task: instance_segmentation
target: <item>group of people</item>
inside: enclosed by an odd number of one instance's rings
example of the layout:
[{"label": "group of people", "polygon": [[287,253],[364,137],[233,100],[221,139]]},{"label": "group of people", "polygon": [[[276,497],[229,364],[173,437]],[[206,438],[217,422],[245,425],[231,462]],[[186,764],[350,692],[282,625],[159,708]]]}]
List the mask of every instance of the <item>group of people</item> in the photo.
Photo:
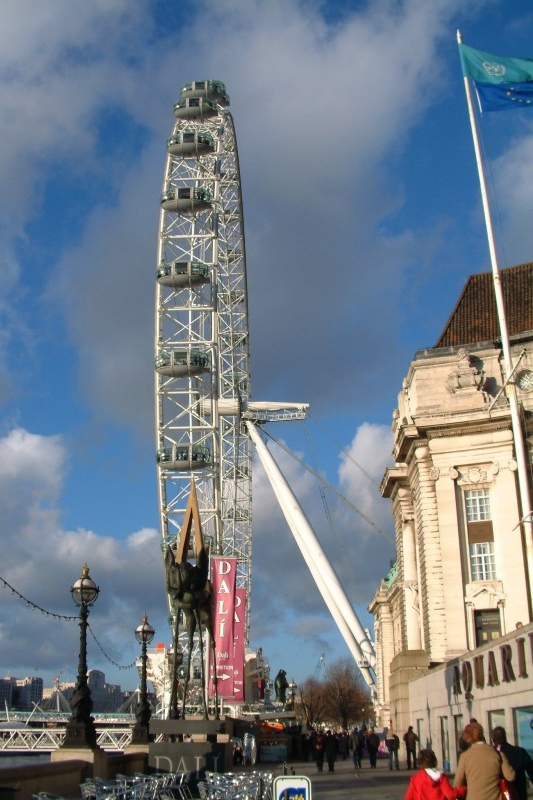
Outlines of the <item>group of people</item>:
[{"label": "group of people", "polygon": [[368,755],[371,768],[376,768],[378,752],[380,744],[380,738],[373,728],[369,730],[364,727],[360,729],[355,728],[350,735],[350,747],[352,751],[353,762],[356,769],[362,768],[362,760],[366,751]]},{"label": "group of people", "polygon": [[310,758],[316,763],[318,772],[323,771],[324,763],[327,763],[328,771],[334,771],[335,763],[338,758],[346,759],[351,752],[354,765],[357,769],[361,767],[365,751],[368,755],[371,768],[375,768],[377,764],[377,759],[380,742],[380,738],[374,729],[369,730],[364,727],[360,729],[355,728],[349,735],[345,730],[339,733],[329,730],[325,731],[315,730],[309,735],[308,744]]},{"label": "group of people", "polygon": [[[376,768],[381,739],[373,728],[369,729],[355,727],[349,736],[345,730],[339,733],[330,730],[324,731],[316,730],[311,733],[308,740],[308,746],[311,760],[316,763],[318,771],[323,771],[324,762],[327,763],[329,771],[334,771],[334,767],[337,757],[346,759],[351,752],[355,769],[361,769],[363,757],[368,754],[370,768]],[[400,739],[392,730],[384,741],[388,752],[390,770],[399,768],[399,761]],[[408,769],[416,766],[416,745],[418,738],[411,725],[403,738],[406,745]]]},{"label": "group of people", "polygon": [[312,759],[315,763],[319,772],[323,772],[324,762],[327,762],[329,772],[334,771],[335,763],[339,754],[339,739],[336,733],[330,730],[324,731],[317,729],[310,734],[308,741],[309,749]]},{"label": "group of people", "polygon": [[[360,730],[354,729],[350,738],[354,764],[357,769],[361,768],[363,755],[367,751],[371,768],[376,768],[378,753],[380,745],[380,738],[373,728],[369,731],[364,728]],[[399,762],[400,740],[399,736],[390,729],[384,741],[388,756],[388,765],[390,770],[400,770]],[[407,753],[407,765],[408,769],[415,766],[416,760],[416,745],[418,738],[410,725],[408,730],[403,737]]]},{"label": "group of people", "polygon": [[[385,739],[385,744],[388,755],[388,762],[389,770],[399,770],[400,766],[399,762],[400,738],[391,728]],[[402,737],[406,747],[407,769],[415,768],[416,763],[416,748],[419,738],[411,725]]]},{"label": "group of people", "polygon": [[[533,760],[524,748],[512,745],[508,742],[505,729],[500,726],[494,728],[491,733],[492,744],[486,743],[482,726],[474,719],[464,729],[459,745],[461,752],[453,784],[442,771],[438,769],[437,758],[433,750],[428,748],[417,751],[418,738],[411,725],[403,736],[406,751],[407,769],[419,769],[410,779],[404,800],[461,800],[466,797],[470,800],[502,800],[502,779],[508,782],[509,800],[527,800],[527,776],[533,783]],[[329,771],[333,771],[338,757],[345,759],[351,751],[355,769],[361,768],[364,753],[368,754],[371,769],[376,767],[380,739],[374,729],[356,728],[349,735],[344,731],[339,734],[333,731],[314,730],[308,739],[310,757],[316,764],[318,772],[323,772],[325,762]],[[391,730],[385,738],[389,770],[399,770],[400,737]]]},{"label": "group of people", "polygon": [[527,800],[527,776],[533,782],[533,760],[525,748],[514,746],[507,742],[506,730],[500,726],[494,728],[491,734],[492,744],[488,744],[485,740],[483,728],[477,721],[471,721],[465,728],[462,735],[462,749],[453,783],[437,768],[437,758],[432,749],[421,749],[418,755],[417,762],[420,769],[411,777],[404,800],[459,800],[466,797],[472,800],[502,800],[502,779],[507,783],[509,796],[519,800]]}]

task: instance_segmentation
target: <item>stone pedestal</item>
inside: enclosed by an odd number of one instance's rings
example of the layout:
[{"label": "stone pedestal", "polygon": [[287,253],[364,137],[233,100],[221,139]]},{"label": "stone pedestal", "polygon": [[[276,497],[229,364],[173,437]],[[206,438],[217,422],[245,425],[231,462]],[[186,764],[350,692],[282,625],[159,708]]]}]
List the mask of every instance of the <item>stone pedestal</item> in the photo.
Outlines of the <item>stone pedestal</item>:
[{"label": "stone pedestal", "polygon": [[51,762],[70,761],[85,761],[92,764],[92,775],[95,776],[107,778],[108,768],[108,755],[105,750],[99,747],[94,748],[82,747],[78,748],[70,747],[61,747],[51,753]]},{"label": "stone pedestal", "polygon": [[[177,771],[191,773],[192,784],[205,780],[205,771],[218,772],[232,771],[232,753],[233,719],[227,718],[223,720],[156,720],[152,719],[150,723],[150,734],[165,740],[149,743],[148,766],[157,771]],[[191,735],[193,742],[186,742],[184,738]]]}]

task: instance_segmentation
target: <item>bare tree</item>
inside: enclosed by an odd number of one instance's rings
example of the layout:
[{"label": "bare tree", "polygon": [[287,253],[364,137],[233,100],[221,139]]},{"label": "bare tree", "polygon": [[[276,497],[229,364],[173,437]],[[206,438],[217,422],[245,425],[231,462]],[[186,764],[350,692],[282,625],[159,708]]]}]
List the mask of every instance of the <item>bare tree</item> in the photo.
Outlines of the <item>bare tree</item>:
[{"label": "bare tree", "polygon": [[324,698],[324,684],[313,677],[309,677],[299,685],[301,706],[306,718],[306,723],[308,727],[312,727],[317,724],[323,722],[324,718],[325,705]]},{"label": "bare tree", "polygon": [[337,661],[327,668],[323,691],[326,716],[332,721],[343,729],[347,730],[362,719],[368,710],[370,700],[367,689],[361,674],[352,660],[345,658]]}]

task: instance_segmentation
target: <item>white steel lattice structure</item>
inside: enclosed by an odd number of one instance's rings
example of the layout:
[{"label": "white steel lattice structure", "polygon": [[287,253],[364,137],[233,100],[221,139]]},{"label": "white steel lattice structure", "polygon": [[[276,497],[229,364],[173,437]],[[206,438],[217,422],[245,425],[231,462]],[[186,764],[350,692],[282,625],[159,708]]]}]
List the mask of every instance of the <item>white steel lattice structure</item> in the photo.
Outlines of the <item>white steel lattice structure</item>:
[{"label": "white steel lattice structure", "polygon": [[[157,264],[155,355],[156,426],[161,547],[164,555],[168,546],[175,544],[182,527],[193,478],[204,539],[213,553],[237,558],[237,587],[246,589],[246,646],[249,633],[252,543],[251,528],[251,442],[243,420],[252,414],[255,420],[303,418],[305,413],[300,406],[286,410],[287,403],[250,403],[250,380],[246,265],[240,173],[233,119],[227,108],[229,100],[223,83],[211,80],[186,83],[173,110],[177,119],[168,143],[161,204]],[[169,676],[172,653],[166,648],[156,648],[149,656],[150,677],[164,716],[171,688]],[[198,654],[195,647],[193,677],[199,677]],[[180,634],[180,648],[188,650],[185,631]],[[172,605],[169,601],[171,630],[174,626]]]},{"label": "white steel lattice structure", "polygon": [[[157,455],[162,554],[175,542],[181,532],[193,479],[204,538],[213,553],[237,558],[237,587],[246,589],[246,639],[249,631],[252,541],[251,498],[251,452],[252,440],[300,549],[331,612],[370,685],[374,686],[370,660],[374,652],[296,501],[257,432],[256,425],[272,420],[305,419],[308,405],[299,403],[251,402],[246,267],[241,187],[234,125],[224,84],[210,80],[186,83],[173,110],[177,120],[169,140],[162,195],[158,249],[155,350]],[[171,654],[166,648],[150,655],[150,678],[164,707]]]},{"label": "white steel lattice structure", "polygon": [[194,478],[204,536],[214,554],[222,554],[238,558],[237,585],[250,593],[251,557],[251,445],[239,415],[249,400],[250,384],[246,265],[239,164],[233,120],[227,108],[229,100],[223,83],[211,80],[186,83],[173,110],[177,119],[169,141],[161,202],[158,250],[155,347],[157,452],[161,541],[163,551],[176,540],[181,528],[191,485]]}]

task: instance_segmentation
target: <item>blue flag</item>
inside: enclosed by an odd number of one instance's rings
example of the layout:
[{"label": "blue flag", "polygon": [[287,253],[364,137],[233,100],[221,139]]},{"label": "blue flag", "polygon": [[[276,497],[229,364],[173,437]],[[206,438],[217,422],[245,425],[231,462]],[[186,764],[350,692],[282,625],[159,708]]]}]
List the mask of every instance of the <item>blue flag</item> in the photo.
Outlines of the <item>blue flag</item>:
[{"label": "blue flag", "polygon": [[525,58],[504,57],[475,49],[461,43],[459,47],[461,62],[464,76],[472,79],[476,87],[482,111],[501,110],[512,108],[533,107],[533,59]]}]

